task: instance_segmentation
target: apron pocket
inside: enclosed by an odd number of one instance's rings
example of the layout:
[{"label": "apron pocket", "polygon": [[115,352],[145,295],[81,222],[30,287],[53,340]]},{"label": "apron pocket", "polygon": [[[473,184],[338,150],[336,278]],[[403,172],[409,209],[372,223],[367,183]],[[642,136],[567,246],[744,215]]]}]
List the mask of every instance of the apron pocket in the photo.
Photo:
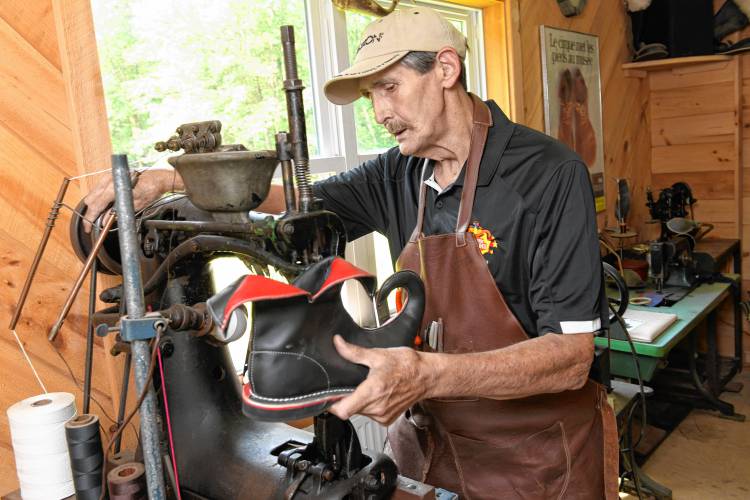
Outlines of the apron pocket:
[{"label": "apron pocket", "polygon": [[550,427],[515,441],[511,446],[498,446],[486,441],[482,441],[457,434],[448,434],[464,479],[466,483],[467,493],[473,500],[494,498],[521,499],[547,499],[562,498],[568,485],[571,460],[563,423],[558,421]]}]

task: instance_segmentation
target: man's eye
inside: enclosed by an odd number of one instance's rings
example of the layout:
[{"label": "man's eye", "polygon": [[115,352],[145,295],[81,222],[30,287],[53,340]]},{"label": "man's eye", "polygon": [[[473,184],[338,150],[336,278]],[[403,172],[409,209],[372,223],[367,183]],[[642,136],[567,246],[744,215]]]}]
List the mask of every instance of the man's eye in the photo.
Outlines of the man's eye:
[{"label": "man's eye", "polygon": [[389,92],[391,92],[395,90],[396,89],[396,85],[394,84],[386,84],[384,87],[385,90]]}]

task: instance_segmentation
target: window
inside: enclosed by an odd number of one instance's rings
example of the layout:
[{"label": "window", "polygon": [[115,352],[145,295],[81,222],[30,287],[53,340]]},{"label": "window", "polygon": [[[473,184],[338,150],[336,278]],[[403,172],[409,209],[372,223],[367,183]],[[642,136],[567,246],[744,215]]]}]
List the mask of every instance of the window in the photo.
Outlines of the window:
[{"label": "window", "polygon": [[[143,0],[91,0],[114,150],[127,153],[144,162],[152,156],[152,144],[171,135],[178,124],[217,118],[223,122],[224,143],[242,143],[251,149],[274,149],[274,132],[287,129],[279,27],[284,24],[294,25],[300,77],[306,86],[304,96],[312,172],[345,171],[395,143],[374,121],[369,104],[361,99],[353,106],[335,107],[323,97],[322,86],[326,80],[348,65],[359,35],[371,18],[363,15],[339,12],[329,0],[250,0],[227,0],[212,2],[210,8],[198,0],[165,0],[158,2]],[[404,0],[403,6],[427,5],[439,10],[467,35],[470,49],[467,64],[469,89],[485,97],[481,10],[438,2]]]},{"label": "window", "polygon": [[[179,124],[218,118],[222,123],[223,143],[242,143],[251,150],[274,149],[274,133],[287,128],[279,27],[287,23],[296,27],[296,48],[300,78],[305,82],[311,82],[309,50],[306,33],[306,5],[304,0],[217,1],[210,4],[195,0],[171,0],[156,2],[145,0],[93,0],[92,4],[114,151],[126,153],[137,162],[146,162],[155,156],[153,144],[170,136]],[[314,155],[319,151],[312,88],[307,88],[304,93],[310,151]]]}]

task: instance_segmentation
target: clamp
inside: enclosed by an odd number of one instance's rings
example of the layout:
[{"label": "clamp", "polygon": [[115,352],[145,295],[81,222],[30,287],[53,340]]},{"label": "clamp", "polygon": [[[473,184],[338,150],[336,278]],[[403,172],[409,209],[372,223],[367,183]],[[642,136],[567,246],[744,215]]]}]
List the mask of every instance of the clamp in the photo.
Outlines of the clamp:
[{"label": "clamp", "polygon": [[135,340],[147,340],[156,337],[157,332],[161,332],[165,331],[168,325],[167,320],[158,313],[147,313],[144,317],[135,319],[128,318],[127,316],[123,316],[120,321],[120,335],[122,339],[127,342],[131,342]]}]

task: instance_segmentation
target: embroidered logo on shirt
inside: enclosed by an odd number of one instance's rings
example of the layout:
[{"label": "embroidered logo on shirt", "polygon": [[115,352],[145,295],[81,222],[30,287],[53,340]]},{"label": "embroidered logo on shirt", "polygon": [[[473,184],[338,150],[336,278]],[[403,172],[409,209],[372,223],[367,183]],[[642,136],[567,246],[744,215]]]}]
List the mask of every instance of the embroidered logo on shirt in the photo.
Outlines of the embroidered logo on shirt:
[{"label": "embroidered logo on shirt", "polygon": [[477,240],[478,246],[482,255],[488,254],[493,254],[498,245],[496,240],[490,231],[481,227],[478,221],[474,221],[468,229],[468,232],[472,233]]}]

